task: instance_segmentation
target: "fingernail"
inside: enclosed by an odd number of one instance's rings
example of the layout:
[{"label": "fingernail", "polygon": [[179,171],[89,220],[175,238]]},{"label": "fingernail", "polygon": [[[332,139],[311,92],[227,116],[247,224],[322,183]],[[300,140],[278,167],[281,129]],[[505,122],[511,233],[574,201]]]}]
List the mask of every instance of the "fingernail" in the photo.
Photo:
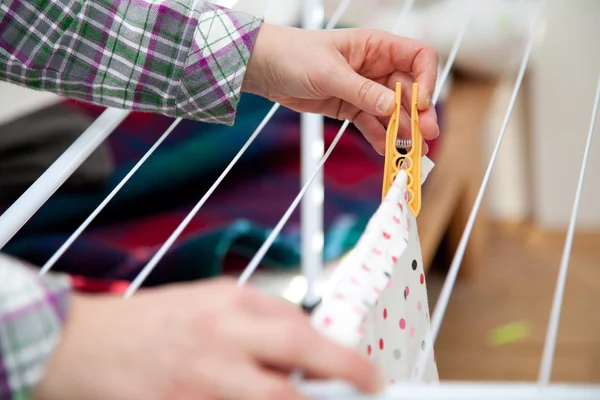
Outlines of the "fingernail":
[{"label": "fingernail", "polygon": [[437,132],[435,138],[437,138],[440,134],[440,129],[438,124],[437,127]]},{"label": "fingernail", "polygon": [[[419,111],[424,111],[429,109],[430,108],[432,104],[432,100],[431,97],[427,97],[425,100],[424,107],[419,109],[421,110]],[[420,104],[423,105],[423,103]]]},{"label": "fingernail", "polygon": [[377,104],[377,110],[381,113],[387,113],[391,112],[391,108],[394,101],[394,95],[389,93],[381,95]]}]

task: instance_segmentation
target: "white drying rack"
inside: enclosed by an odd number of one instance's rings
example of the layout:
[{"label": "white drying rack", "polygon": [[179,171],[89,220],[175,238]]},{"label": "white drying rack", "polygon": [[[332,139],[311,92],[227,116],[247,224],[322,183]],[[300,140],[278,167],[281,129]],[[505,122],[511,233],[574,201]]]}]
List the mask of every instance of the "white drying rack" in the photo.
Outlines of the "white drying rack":
[{"label": "white drying rack", "polygon": [[[512,398],[525,400],[534,399],[600,399],[600,385],[583,385],[551,384],[550,379],[565,283],[583,184],[600,101],[600,82],[599,78],[583,160],[553,302],[538,382],[499,382],[495,383],[475,382],[442,382],[438,384],[424,384],[419,381],[396,384],[377,397],[383,399],[502,399]],[[302,189],[294,201],[239,279],[240,285],[244,284],[258,265],[294,210],[302,203],[301,223],[302,227],[302,270],[308,282],[306,304],[314,304],[318,298],[314,285],[322,266],[323,227],[322,223],[323,201],[323,184],[322,167],[349,124],[345,122],[327,151],[323,153],[323,117],[314,115],[302,115]],[[87,158],[130,113],[124,110],[107,109],[0,218],[0,249],[7,243]],[[511,115],[531,54],[537,29],[547,0],[540,0],[540,5],[532,20],[529,37],[511,99],[479,192],[431,319],[431,339],[435,342],[451,295],[461,262]],[[183,230],[277,111],[280,106],[276,103],[222,174],[173,233],[131,285],[125,297],[132,296]],[[43,266],[41,273],[46,273],[152,153],[182,120],[177,119],[123,180],[76,231],[60,250]],[[315,399],[368,399],[343,382],[301,382],[298,388],[309,397]],[[439,79],[434,98],[435,103],[450,72],[475,6],[485,6],[485,0],[479,0],[472,3]],[[323,0],[305,0],[303,7],[303,25],[309,29],[321,29],[324,18]],[[342,0],[325,29],[332,29],[350,4],[351,0]],[[406,0],[394,30],[403,26],[402,22],[409,14],[415,0]],[[418,362],[423,362],[426,356],[425,352]]]}]

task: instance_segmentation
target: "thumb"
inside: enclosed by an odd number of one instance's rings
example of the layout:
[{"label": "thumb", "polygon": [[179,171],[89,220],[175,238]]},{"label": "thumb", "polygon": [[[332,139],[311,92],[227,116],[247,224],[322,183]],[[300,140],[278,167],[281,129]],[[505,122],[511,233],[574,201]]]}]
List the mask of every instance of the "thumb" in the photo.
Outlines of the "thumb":
[{"label": "thumb", "polygon": [[387,87],[360,75],[350,68],[347,68],[351,71],[346,70],[337,75],[336,79],[332,79],[330,82],[335,84],[331,91],[332,95],[337,97],[352,104],[363,111],[378,116],[385,116],[389,115],[393,112],[395,105],[395,93]]}]

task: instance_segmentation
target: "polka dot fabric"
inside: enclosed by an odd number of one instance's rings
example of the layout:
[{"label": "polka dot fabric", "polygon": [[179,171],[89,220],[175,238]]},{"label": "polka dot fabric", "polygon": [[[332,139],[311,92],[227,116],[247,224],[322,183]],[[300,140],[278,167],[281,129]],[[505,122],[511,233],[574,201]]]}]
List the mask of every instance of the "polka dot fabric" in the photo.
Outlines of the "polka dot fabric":
[{"label": "polka dot fabric", "polygon": [[[330,289],[312,315],[313,326],[326,336],[343,344],[359,348],[381,368],[389,382],[407,381],[418,374],[415,365],[419,356],[428,346],[425,337],[430,325],[428,299],[416,221],[407,205],[406,172],[400,171],[392,187],[368,225],[353,251],[342,262]],[[440,381],[432,352],[423,379],[428,382]]]},{"label": "polka dot fabric", "polygon": [[[373,349],[369,356],[384,372],[390,382],[406,381],[416,375],[415,365],[421,352],[425,351],[428,345],[425,337],[430,325],[428,299],[424,272],[422,266],[421,252],[415,219],[411,212],[406,216],[411,222],[411,228],[408,232],[408,245],[400,258],[394,265],[389,287],[382,293],[377,304],[370,311],[363,326],[364,334],[359,343],[359,348],[368,355],[367,349],[370,345]],[[439,379],[433,355],[430,355],[423,380],[436,383]],[[383,346],[378,345],[383,341]]]}]

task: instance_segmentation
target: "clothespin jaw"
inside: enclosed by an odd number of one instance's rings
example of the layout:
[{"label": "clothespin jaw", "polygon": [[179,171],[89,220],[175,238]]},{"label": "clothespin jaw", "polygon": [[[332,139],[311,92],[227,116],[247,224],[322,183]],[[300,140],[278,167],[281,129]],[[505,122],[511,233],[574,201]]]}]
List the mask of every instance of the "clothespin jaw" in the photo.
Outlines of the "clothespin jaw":
[{"label": "clothespin jaw", "polygon": [[421,207],[421,169],[422,147],[423,140],[420,129],[417,105],[418,95],[418,83],[413,83],[413,88],[411,106],[411,133],[410,150],[405,154],[401,154],[398,150],[396,143],[401,112],[401,83],[396,83],[395,107],[389,123],[386,134],[386,142],[384,175],[382,193],[382,200],[386,196],[398,173],[403,168],[407,174],[407,189],[409,193],[408,205],[415,218],[419,214]]},{"label": "clothespin jaw", "polygon": [[408,202],[409,206],[415,217],[417,217],[421,208],[421,165],[423,140],[420,128],[419,115],[417,106],[418,102],[418,83],[413,83],[412,101],[411,108],[411,136],[412,144],[411,149],[407,155],[407,159],[409,160],[408,173],[409,180],[408,185],[408,190],[411,197]]},{"label": "clothespin jaw", "polygon": [[401,83],[396,83],[395,102],[395,107],[389,122],[386,134],[385,159],[382,195],[382,202],[391,187],[399,170],[398,164],[402,155],[398,151],[396,147],[396,141],[398,132],[401,107]]}]

